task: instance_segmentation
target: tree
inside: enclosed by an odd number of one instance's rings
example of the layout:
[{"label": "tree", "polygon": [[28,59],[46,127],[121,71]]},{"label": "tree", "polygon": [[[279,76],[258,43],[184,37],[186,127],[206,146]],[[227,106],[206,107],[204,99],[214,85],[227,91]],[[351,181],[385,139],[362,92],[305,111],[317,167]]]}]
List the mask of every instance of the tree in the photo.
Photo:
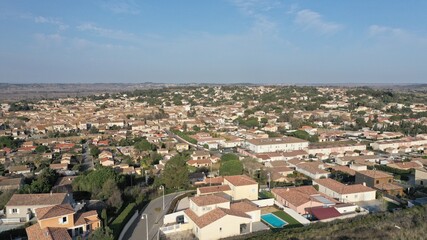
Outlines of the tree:
[{"label": "tree", "polygon": [[32,181],[30,185],[26,184],[20,191],[20,193],[46,193],[50,192],[58,177],[58,174],[53,170],[49,168],[45,168],[36,179],[36,180]]},{"label": "tree", "polygon": [[106,181],[110,179],[117,181],[117,173],[111,168],[99,166],[96,171],[92,171],[85,175],[81,175],[76,178],[73,182],[73,190],[78,191],[83,191],[92,193],[92,196],[97,199],[104,199],[102,194],[103,186]]},{"label": "tree", "polygon": [[90,234],[88,239],[91,240],[114,240],[114,235],[113,237],[112,231],[110,228],[106,227],[103,229],[104,228],[99,228],[94,231]]},{"label": "tree", "polygon": [[229,161],[221,162],[219,172],[221,176],[238,175],[242,174],[243,172],[243,164],[238,160],[231,160]]},{"label": "tree", "polygon": [[178,155],[173,157],[166,163],[165,168],[163,172],[161,178],[161,182],[166,185],[165,186],[166,188],[173,189],[185,189],[188,187],[189,179],[188,174],[189,176],[189,174],[186,161],[186,157],[181,155]]},{"label": "tree", "polygon": [[105,207],[103,210],[102,208],[101,214],[101,218],[103,221],[103,228],[106,228],[107,226],[108,219],[107,215],[107,211]]},{"label": "tree", "polygon": [[92,157],[97,158],[98,158],[98,157],[100,153],[100,151],[98,147],[96,146],[92,146],[90,150],[90,153]]},{"label": "tree", "polygon": [[148,151],[153,149],[153,148],[152,144],[147,141],[146,139],[143,139],[139,141],[134,144],[135,149],[140,152]]},{"label": "tree", "polygon": [[3,176],[5,171],[5,169],[4,164],[0,164],[0,176]]},{"label": "tree", "polygon": [[38,153],[44,153],[48,151],[49,149],[48,147],[43,145],[40,145],[36,147],[35,151]]}]

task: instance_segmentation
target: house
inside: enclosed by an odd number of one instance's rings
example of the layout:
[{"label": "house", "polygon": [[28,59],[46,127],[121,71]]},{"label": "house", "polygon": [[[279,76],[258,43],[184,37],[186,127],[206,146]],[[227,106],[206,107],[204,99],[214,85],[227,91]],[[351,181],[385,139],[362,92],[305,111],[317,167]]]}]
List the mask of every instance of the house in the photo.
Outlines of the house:
[{"label": "house", "polygon": [[308,148],[308,141],[292,137],[283,137],[281,138],[262,138],[250,139],[246,141],[246,148],[251,151],[255,153],[277,152],[280,151],[286,152],[290,151],[301,150]]},{"label": "house", "polygon": [[192,160],[196,160],[209,159],[210,157],[210,156],[209,152],[205,151],[196,151],[191,154],[191,156]]},{"label": "house", "polygon": [[424,186],[427,185],[427,170],[423,168],[424,169],[416,169],[415,172],[415,184],[420,186]]},{"label": "house", "polygon": [[199,159],[197,160],[191,160],[187,161],[187,164],[194,167],[198,168],[203,167],[208,167],[212,164],[211,160],[207,159]]},{"label": "house", "polygon": [[70,204],[62,204],[60,205],[55,205],[36,209],[37,223],[31,226],[26,228],[28,240],[34,240],[47,239],[58,240],[75,239],[79,237],[84,239],[93,231],[101,227],[101,222],[95,210],[87,212],[75,212],[75,211]]},{"label": "house", "polygon": [[19,189],[23,186],[24,182],[24,178],[22,177],[0,177],[0,191],[10,190]]},{"label": "house", "polygon": [[177,143],[175,147],[176,147],[176,150],[180,152],[183,151],[189,150],[189,145],[186,143]]},{"label": "house", "polygon": [[313,179],[328,178],[330,174],[329,172],[322,169],[322,165],[320,165],[316,162],[302,162],[298,164],[297,164],[295,168],[296,171],[301,173]]},{"label": "house", "polygon": [[106,167],[109,166],[113,166],[114,164],[114,160],[113,160],[109,158],[101,158],[100,161],[101,165]]},{"label": "house", "polygon": [[58,163],[56,164],[50,164],[49,167],[50,168],[56,171],[63,171],[68,169],[68,164],[66,163]]},{"label": "house", "polygon": [[279,188],[275,188],[271,191],[274,197],[280,204],[293,210],[300,214],[306,214],[306,208],[320,206],[326,206],[335,205],[336,201],[324,195],[319,193],[313,186],[299,186],[301,187]]},{"label": "house", "polygon": [[366,183],[366,187],[367,186],[386,192],[387,194],[396,195],[403,195],[403,188],[399,185],[393,183],[393,175],[385,172],[374,170],[366,170],[364,171],[360,171],[356,172],[356,174],[355,183],[360,184]]},{"label": "house", "polygon": [[332,179],[313,179],[313,185],[319,185],[319,192],[326,194],[328,196],[339,200],[340,202],[349,203],[364,201],[368,201],[375,200],[376,196],[376,190],[366,186],[362,184],[346,185]]},{"label": "house", "polygon": [[232,195],[232,200],[236,201],[237,200],[245,199],[254,200],[258,200],[258,184],[256,181],[249,177],[245,175],[236,175],[234,176],[224,176],[224,182],[223,184],[229,185],[231,189]]},{"label": "house", "polygon": [[206,195],[190,198],[190,208],[184,211],[184,218],[188,220],[189,228],[198,239],[203,240],[211,240],[225,238],[252,232],[252,223],[260,221],[260,209],[254,204],[248,200],[243,200],[237,203],[232,203],[226,198],[219,195]]},{"label": "house", "polygon": [[423,168],[423,165],[420,163],[413,161],[409,161],[411,162],[396,162],[387,164],[387,166],[393,168],[401,170],[419,169]]},{"label": "house", "polygon": [[15,166],[9,166],[8,170],[9,170],[10,173],[17,174],[29,174],[31,172],[31,168],[26,165],[19,165]]},{"label": "house", "polygon": [[5,206],[6,217],[15,219],[19,218],[20,220],[25,222],[30,220],[34,215],[37,208],[47,207],[57,205],[68,203],[72,203],[73,201],[72,197],[66,193],[45,193],[41,194],[14,194]]},{"label": "house", "polygon": [[308,208],[307,211],[313,218],[317,220],[322,221],[329,219],[334,219],[340,217],[342,214],[334,207],[311,207],[313,208]]},{"label": "house", "polygon": [[224,193],[231,197],[232,196],[231,189],[229,185],[217,185],[215,186],[211,186],[201,187],[197,188],[197,196],[207,195],[211,194],[220,193]]},{"label": "house", "polygon": [[113,156],[112,152],[105,150],[103,151],[99,154],[98,158],[103,159],[101,158],[106,158],[113,159]]},{"label": "house", "polygon": [[73,192],[72,187],[72,183],[77,176],[67,176],[63,177],[59,177],[52,189],[53,192],[58,193],[71,193]]}]

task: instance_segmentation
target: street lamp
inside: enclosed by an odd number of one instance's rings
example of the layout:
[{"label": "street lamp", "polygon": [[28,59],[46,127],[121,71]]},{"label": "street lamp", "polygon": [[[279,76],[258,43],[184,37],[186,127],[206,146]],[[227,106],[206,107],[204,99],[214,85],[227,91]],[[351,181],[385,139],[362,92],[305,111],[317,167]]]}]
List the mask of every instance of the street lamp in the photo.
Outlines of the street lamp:
[{"label": "street lamp", "polygon": [[162,189],[162,206],[163,206],[162,210],[166,209],[165,208],[165,197],[164,199],[165,190],[163,185],[162,184],[159,188],[161,191]]},{"label": "street lamp", "polygon": [[141,219],[145,219],[146,225],[146,239],[148,240],[148,215],[146,214],[142,214],[142,215]]}]

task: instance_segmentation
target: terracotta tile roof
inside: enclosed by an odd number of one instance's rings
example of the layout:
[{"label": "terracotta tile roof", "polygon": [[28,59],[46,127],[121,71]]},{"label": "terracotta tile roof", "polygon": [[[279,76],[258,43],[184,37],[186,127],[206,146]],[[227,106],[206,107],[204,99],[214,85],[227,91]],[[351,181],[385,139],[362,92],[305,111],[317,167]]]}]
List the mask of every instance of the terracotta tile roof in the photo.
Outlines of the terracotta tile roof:
[{"label": "terracotta tile roof", "polygon": [[201,193],[203,194],[212,193],[227,191],[230,191],[231,189],[229,185],[219,185],[215,186],[201,187],[198,188],[200,192]]},{"label": "terracotta tile roof", "polygon": [[231,215],[246,218],[250,218],[250,216],[242,212],[241,212],[234,210],[227,209],[221,208],[217,208],[199,217],[190,209],[185,210],[184,213],[200,228],[202,228],[222,218],[227,215]]},{"label": "terracotta tile roof", "polygon": [[230,209],[235,211],[244,212],[244,213],[254,211],[259,210],[258,206],[253,203],[250,201],[246,199],[239,202],[233,203],[230,205]]},{"label": "terracotta tile roof", "polygon": [[202,164],[210,164],[212,163],[210,159],[201,159],[199,160],[191,160],[187,161],[187,164],[191,165]]},{"label": "terracotta tile roof", "polygon": [[39,208],[35,209],[36,215],[38,219],[39,220],[66,215],[70,214],[74,214],[74,210],[71,206],[71,205],[67,203],[68,204],[64,204],[47,207]]},{"label": "terracotta tile roof", "polygon": [[47,228],[41,229],[39,224],[37,223],[27,228],[26,227],[27,237],[28,235],[28,240],[72,240],[71,236],[68,233],[66,228]]},{"label": "terracotta tile roof", "polygon": [[251,178],[245,175],[236,175],[234,176],[226,176],[223,178],[232,184],[232,185],[237,186],[241,186],[257,184],[257,182]]},{"label": "terracotta tile roof", "polygon": [[224,180],[224,178],[222,177],[215,177],[211,178],[206,178],[205,181],[208,185],[210,183],[213,184],[222,184]]},{"label": "terracotta tile roof", "polygon": [[6,205],[7,206],[15,206],[30,205],[28,206],[35,205],[58,205],[64,203],[66,199],[66,193],[48,193],[44,194],[14,194]]},{"label": "terracotta tile roof", "polygon": [[4,186],[19,185],[21,183],[22,179],[18,177],[18,178],[1,177],[0,178],[0,186]]},{"label": "terracotta tile roof", "polygon": [[246,141],[254,145],[268,145],[294,143],[304,143],[309,141],[293,137],[284,137],[280,138],[266,138],[250,139]]},{"label": "terracotta tile roof", "polygon": [[369,187],[365,186],[361,184],[347,185],[341,183],[335,180],[328,178],[324,179],[319,179],[313,180],[313,182],[323,186],[337,193],[342,194],[348,194],[364,192],[370,192],[375,191],[375,190]]},{"label": "terracotta tile roof", "polygon": [[412,162],[399,162],[388,164],[387,165],[387,166],[400,169],[409,169],[414,168],[414,169],[418,168],[422,168],[423,167],[422,164],[420,164],[416,162],[410,161]]},{"label": "terracotta tile roof", "polygon": [[336,171],[340,171],[348,174],[352,176],[355,176],[356,172],[356,171],[346,166],[334,165],[336,166],[331,166],[332,169]]},{"label": "terracotta tile roof", "polygon": [[272,192],[277,195],[284,199],[288,202],[296,207],[297,207],[306,203],[312,200],[310,197],[312,195],[319,194],[313,186],[300,186],[302,187],[286,188],[278,188],[272,189]]},{"label": "terracotta tile roof", "polygon": [[341,216],[341,214],[333,207],[323,208],[325,207],[313,207],[315,208],[311,208],[307,209],[308,211],[309,212],[319,220],[327,219]]},{"label": "terracotta tile roof", "polygon": [[221,203],[230,202],[228,201],[230,200],[225,197],[218,194],[213,194],[211,195],[206,195],[198,196],[190,198],[190,201],[194,202],[197,206],[204,206],[216,204]]},{"label": "terracotta tile roof", "polygon": [[91,211],[80,213],[76,213],[74,221],[75,221],[74,226],[77,226],[86,224],[94,222],[100,221],[100,220],[96,211],[97,210],[93,210]]},{"label": "terracotta tile roof", "polygon": [[373,178],[389,178],[394,176],[392,175],[382,171],[374,170],[363,170],[365,171],[361,171],[357,172],[359,173],[366,176]]},{"label": "terracotta tile roof", "polygon": [[377,184],[373,186],[376,188],[382,190],[399,190],[404,188],[396,184],[390,183],[383,183],[381,184]]}]

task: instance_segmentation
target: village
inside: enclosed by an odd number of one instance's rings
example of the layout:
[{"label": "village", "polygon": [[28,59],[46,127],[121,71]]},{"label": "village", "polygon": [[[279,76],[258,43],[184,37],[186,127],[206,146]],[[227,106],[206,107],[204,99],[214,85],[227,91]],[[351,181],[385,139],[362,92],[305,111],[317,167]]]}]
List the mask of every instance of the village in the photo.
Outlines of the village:
[{"label": "village", "polygon": [[[0,122],[0,236],[15,238],[28,236],[28,239],[137,239],[146,234],[146,239],[218,239],[278,229],[302,228],[314,224],[382,212],[393,212],[427,203],[427,96],[420,93],[409,93],[367,88],[272,86],[219,86],[181,87],[131,91],[113,94],[102,94],[85,97],[52,99],[1,103]],[[163,202],[161,207],[149,207],[156,199]],[[161,223],[156,225],[146,218],[157,218]],[[173,197],[165,205],[165,195]]]}]

